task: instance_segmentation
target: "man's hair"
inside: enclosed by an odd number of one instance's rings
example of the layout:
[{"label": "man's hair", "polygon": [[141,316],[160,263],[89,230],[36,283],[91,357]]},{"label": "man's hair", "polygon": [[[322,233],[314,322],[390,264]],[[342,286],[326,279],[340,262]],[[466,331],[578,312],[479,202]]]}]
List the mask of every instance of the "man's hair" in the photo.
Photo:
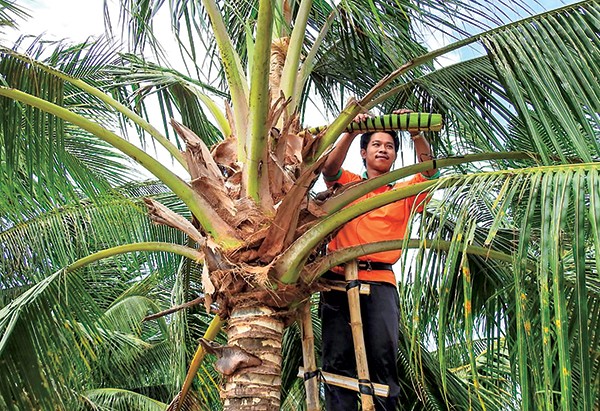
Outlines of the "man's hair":
[{"label": "man's hair", "polygon": [[394,144],[396,154],[399,150],[400,142],[398,135],[396,131],[373,131],[371,132],[365,133],[361,135],[360,144],[360,148],[366,150],[371,138],[374,134],[379,132],[388,134],[392,137]]}]

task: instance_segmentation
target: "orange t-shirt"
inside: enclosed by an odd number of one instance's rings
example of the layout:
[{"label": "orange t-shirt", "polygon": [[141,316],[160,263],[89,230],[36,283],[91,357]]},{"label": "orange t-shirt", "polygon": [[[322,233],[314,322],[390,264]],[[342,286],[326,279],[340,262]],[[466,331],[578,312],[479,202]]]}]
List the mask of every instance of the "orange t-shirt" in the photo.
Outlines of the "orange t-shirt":
[{"label": "orange t-shirt", "polygon": [[[416,212],[422,212],[428,194],[424,192],[386,205],[359,216],[348,222],[342,227],[328,245],[328,251],[334,251],[353,246],[387,240],[399,240],[404,238],[411,213],[414,207]],[[359,270],[358,276],[359,280],[385,282],[397,285],[394,273],[388,270]],[[356,200],[352,204],[396,188],[404,187],[431,179],[419,173],[407,181],[399,182],[393,185],[389,184],[378,188]],[[393,264],[397,262],[401,255],[401,250],[392,250],[368,255],[361,256],[358,260]],[[335,180],[325,180],[329,187],[335,183],[344,184],[363,180],[360,176],[343,169],[341,175]],[[332,271],[343,274],[343,269],[335,266]]]}]

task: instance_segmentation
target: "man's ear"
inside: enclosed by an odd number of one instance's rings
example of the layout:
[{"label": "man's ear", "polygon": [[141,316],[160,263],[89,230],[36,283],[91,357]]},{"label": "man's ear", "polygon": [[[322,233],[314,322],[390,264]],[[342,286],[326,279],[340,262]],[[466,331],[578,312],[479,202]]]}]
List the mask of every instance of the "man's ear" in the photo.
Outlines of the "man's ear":
[{"label": "man's ear", "polygon": [[367,155],[366,151],[365,149],[361,149],[360,152],[362,158],[365,159],[366,159]]}]

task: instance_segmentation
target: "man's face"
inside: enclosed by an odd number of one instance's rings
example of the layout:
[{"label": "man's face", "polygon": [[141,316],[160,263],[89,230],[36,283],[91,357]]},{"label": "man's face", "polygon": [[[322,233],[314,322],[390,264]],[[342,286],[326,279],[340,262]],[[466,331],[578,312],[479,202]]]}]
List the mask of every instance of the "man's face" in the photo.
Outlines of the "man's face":
[{"label": "man's face", "polygon": [[389,171],[396,158],[395,148],[393,138],[388,133],[378,132],[372,135],[366,149],[361,149],[361,157],[366,160],[367,170],[371,169],[380,173],[384,173]]}]

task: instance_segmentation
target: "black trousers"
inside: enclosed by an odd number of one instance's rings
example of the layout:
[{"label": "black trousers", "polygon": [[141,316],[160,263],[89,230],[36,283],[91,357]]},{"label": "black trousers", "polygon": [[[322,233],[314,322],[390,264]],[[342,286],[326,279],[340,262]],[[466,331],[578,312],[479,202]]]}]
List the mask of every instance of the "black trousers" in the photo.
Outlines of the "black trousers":
[{"label": "black trousers", "polygon": [[[371,287],[370,295],[360,295],[361,311],[369,371],[370,381],[388,385],[390,389],[389,397],[374,397],[376,410],[394,411],[400,391],[396,359],[398,350],[399,322],[399,300],[396,287],[386,283],[370,283]],[[322,370],[328,372],[349,377],[357,378],[355,354],[350,324],[348,300],[345,292],[335,291],[321,292],[320,311],[322,322]],[[353,411],[358,409],[358,394],[350,390],[326,384],[325,389],[326,407],[327,411]]]}]

